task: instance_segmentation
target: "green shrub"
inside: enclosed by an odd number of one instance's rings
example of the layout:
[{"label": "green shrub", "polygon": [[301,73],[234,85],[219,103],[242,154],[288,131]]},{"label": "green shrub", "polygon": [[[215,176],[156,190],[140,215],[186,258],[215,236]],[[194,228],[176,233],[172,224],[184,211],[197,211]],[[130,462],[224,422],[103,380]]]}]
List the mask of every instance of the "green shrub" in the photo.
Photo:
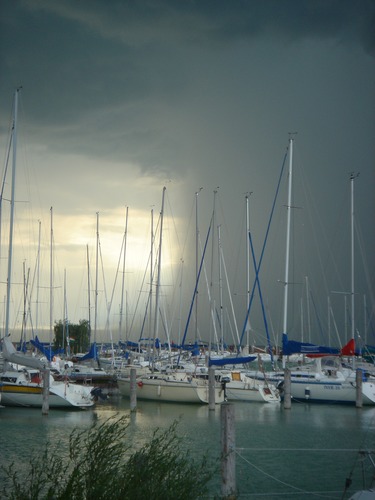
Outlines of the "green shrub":
[{"label": "green shrub", "polygon": [[192,460],[187,449],[183,447],[182,438],[177,436],[177,421],[167,431],[155,430],[149,442],[135,451],[131,443],[132,439],[127,436],[129,423],[126,416],[110,418],[103,423],[95,423],[86,430],[73,430],[70,436],[68,450],[62,455],[59,442],[54,448],[48,442],[42,454],[31,459],[25,471],[18,471],[15,462],[8,466],[2,466],[6,479],[2,486],[2,498],[12,500],[52,499],[57,500],[91,500],[110,499],[133,500],[151,498],[155,500],[182,499],[195,499],[207,496],[209,481],[219,469],[204,456],[198,463]]}]

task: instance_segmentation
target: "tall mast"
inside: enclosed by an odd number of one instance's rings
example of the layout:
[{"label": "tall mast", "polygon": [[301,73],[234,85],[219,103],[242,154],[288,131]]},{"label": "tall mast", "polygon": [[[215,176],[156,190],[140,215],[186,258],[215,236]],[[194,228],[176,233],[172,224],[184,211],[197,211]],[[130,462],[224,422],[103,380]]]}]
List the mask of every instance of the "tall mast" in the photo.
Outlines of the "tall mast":
[{"label": "tall mast", "polygon": [[[284,279],[284,301],[283,324],[283,335],[287,335],[287,321],[288,301],[289,267],[290,241],[290,234],[292,199],[291,200],[292,192],[292,178],[293,156],[293,139],[290,135],[289,144],[289,160],[288,183],[288,191],[287,214],[287,224],[286,247],[285,274]],[[283,366],[285,369],[285,356],[283,356]]]},{"label": "tall mast", "polygon": [[152,207],[151,212],[151,221],[150,244],[150,278],[149,301],[149,334],[150,340],[153,336],[152,327],[152,304],[153,282],[153,256],[154,236],[153,230],[154,221],[153,223],[154,212]]},{"label": "tall mast", "polygon": [[10,302],[12,267],[13,234],[14,220],[15,189],[16,173],[17,138],[17,126],[18,104],[18,93],[20,89],[19,87],[15,92],[14,99],[13,126],[12,134],[13,138],[12,165],[12,181],[11,190],[10,213],[9,245],[8,256],[8,266],[7,289],[6,312],[5,336],[10,336],[9,330]]},{"label": "tall mast", "polygon": [[[195,253],[196,253],[195,257],[196,263],[196,283],[198,283],[198,255],[199,238],[198,209],[198,196],[201,191],[203,188],[201,187],[195,194],[196,200],[195,198],[196,226],[196,237],[195,246],[196,244]],[[198,339],[198,285],[196,286],[195,299],[195,339],[193,340],[197,341]]]},{"label": "tall mast", "polygon": [[[213,286],[214,263],[214,259],[215,253],[214,251],[215,247],[215,229],[216,201],[217,189],[215,189],[213,193],[214,194],[213,201],[212,227],[212,246],[211,256],[210,279],[210,299],[211,315],[215,323],[215,302]],[[220,346],[217,347],[220,349]],[[222,324],[221,327],[222,329]]]},{"label": "tall mast", "polygon": [[[249,307],[250,301],[250,243],[249,241],[250,225],[249,196],[253,193],[251,192],[247,192],[245,197],[246,211],[246,309],[250,308]],[[250,320],[248,316],[246,324],[246,342],[245,353],[248,354],[249,350],[249,340],[250,324]]]},{"label": "tall mast", "polygon": [[[119,342],[122,338],[122,322],[123,314],[124,294],[125,272],[126,252],[127,240],[128,218],[128,207],[126,207],[126,218],[124,236],[124,241],[123,250],[124,248],[123,256],[123,260],[122,281],[121,298],[120,311],[119,332]],[[127,335],[127,330],[126,332],[126,337]]]},{"label": "tall mast", "polygon": [[219,274],[219,286],[220,308],[220,327],[221,331],[220,346],[223,351],[224,349],[224,326],[223,305],[223,301],[222,278],[222,271],[221,248],[221,227],[222,226],[218,225],[218,252]]},{"label": "tall mast", "polygon": [[39,297],[40,275],[40,257],[41,235],[41,222],[39,219],[38,224],[38,242],[37,263],[37,267],[36,271],[37,275],[37,281],[36,300],[36,331],[38,334],[39,322]]},{"label": "tall mast", "polygon": [[154,341],[158,337],[159,321],[159,309],[160,291],[161,269],[162,242],[163,230],[164,208],[164,202],[166,187],[163,187],[162,199],[162,203],[160,215],[160,232],[159,241],[158,264],[158,269],[156,291],[155,307],[154,326]]},{"label": "tall mast", "polygon": [[91,299],[90,295],[91,291],[90,280],[90,268],[89,253],[89,249],[87,244],[86,247],[87,267],[88,292],[88,317],[89,337],[89,342],[91,346]]},{"label": "tall mast", "polygon": [[49,342],[50,348],[52,345],[52,341],[53,321],[53,285],[54,281],[53,270],[53,207],[51,207],[50,210],[50,325]]},{"label": "tall mast", "polygon": [[354,265],[354,180],[360,174],[354,174],[353,171],[350,175],[351,189],[351,338],[354,339],[355,337],[355,288]]},{"label": "tall mast", "polygon": [[96,220],[97,218],[96,227],[96,266],[95,289],[95,293],[94,326],[94,342],[98,341],[97,340],[97,320],[98,298],[98,269],[99,247],[99,212],[96,212]]}]

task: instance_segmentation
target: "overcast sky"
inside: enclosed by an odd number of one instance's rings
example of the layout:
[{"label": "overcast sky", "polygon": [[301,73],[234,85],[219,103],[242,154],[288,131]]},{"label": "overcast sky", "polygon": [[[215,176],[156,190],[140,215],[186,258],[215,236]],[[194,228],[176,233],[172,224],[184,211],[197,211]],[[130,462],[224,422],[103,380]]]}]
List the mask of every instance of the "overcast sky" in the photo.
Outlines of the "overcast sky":
[{"label": "overcast sky", "polygon": [[[14,257],[13,325],[19,327],[22,320],[22,279],[23,267],[34,279],[39,225],[41,220],[41,272],[38,316],[31,305],[33,324],[49,324],[49,256],[51,225],[54,243],[53,320],[63,318],[63,289],[67,298],[67,315],[72,323],[88,316],[88,267],[91,275],[90,289],[95,285],[96,224],[98,219],[102,258],[98,273],[99,328],[106,327],[105,303],[111,303],[110,323],[114,338],[118,338],[118,329],[122,272],[116,275],[125,229],[125,210],[129,206],[125,284],[129,325],[134,321],[132,337],[137,339],[147,291],[139,294],[150,248],[150,214],[153,207],[155,228],[161,207],[162,187],[166,186],[162,287],[164,320],[172,330],[173,339],[185,327],[194,285],[195,265],[195,193],[203,187],[198,197],[199,229],[203,246],[215,198],[215,222],[221,225],[223,252],[240,331],[244,323],[246,298],[245,247],[245,193],[249,191],[251,229],[256,254],[259,258],[290,132],[297,132],[294,138],[295,211],[293,273],[295,305],[288,318],[293,338],[300,334],[310,308],[320,314],[312,337],[320,343],[328,327],[327,303],[330,296],[342,341],[350,334],[345,329],[345,296],[350,303],[350,172],[361,173],[355,180],[356,249],[356,327],[362,336],[374,334],[374,257],[375,253],[374,160],[374,45],[375,3],[371,0],[307,0],[189,1],[5,0],[0,2],[0,135],[4,170],[6,164],[14,89],[23,86],[19,96],[17,172],[16,241],[23,250]],[[279,335],[282,327],[282,306],[285,250],[286,176],[278,199],[260,275],[263,297],[269,308],[269,328]],[[201,274],[199,316],[201,336],[206,339],[211,328],[205,277]],[[264,322],[256,312],[250,322],[264,343]],[[6,280],[6,223],[3,219],[2,282]],[[219,280],[217,256],[213,279],[217,305]],[[227,331],[234,327],[226,291]],[[179,273],[183,259],[182,305],[179,309]],[[9,176],[4,187],[4,214],[5,218],[10,180]],[[311,302],[300,306],[308,282]],[[212,248],[208,249],[207,282],[210,278]],[[32,305],[38,294],[29,284]],[[368,323],[372,315],[372,327],[366,327],[365,303]],[[90,265],[85,261],[88,246]]]}]

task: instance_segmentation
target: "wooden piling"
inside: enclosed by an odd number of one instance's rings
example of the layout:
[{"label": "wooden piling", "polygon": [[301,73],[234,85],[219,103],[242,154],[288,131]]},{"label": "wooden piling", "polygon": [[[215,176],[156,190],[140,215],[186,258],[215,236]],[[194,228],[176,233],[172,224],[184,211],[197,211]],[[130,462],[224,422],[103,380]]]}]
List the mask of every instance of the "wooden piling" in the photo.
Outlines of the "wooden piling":
[{"label": "wooden piling", "polygon": [[43,388],[43,396],[42,411],[42,415],[48,415],[49,411],[49,398],[50,376],[50,368],[46,368],[42,370]]},{"label": "wooden piling", "polygon": [[361,369],[357,369],[356,372],[356,407],[358,408],[362,408],[363,404],[362,385],[362,375],[363,373]]},{"label": "wooden piling", "polygon": [[215,369],[212,365],[208,370],[209,372],[209,379],[208,377],[209,383],[209,394],[208,392],[209,398],[209,410],[215,410],[215,384],[216,386],[215,379]]},{"label": "wooden piling", "polygon": [[284,370],[284,409],[291,409],[291,373],[290,369],[286,368]]},{"label": "wooden piling", "polygon": [[130,409],[132,412],[136,411],[137,403],[137,398],[136,391],[137,387],[136,380],[136,368],[131,368],[130,371]]},{"label": "wooden piling", "polygon": [[229,403],[223,403],[221,406],[221,443],[222,447],[221,458],[221,464],[222,480],[221,491],[223,500],[234,500],[237,498],[236,485],[235,454],[235,422],[234,405]]}]

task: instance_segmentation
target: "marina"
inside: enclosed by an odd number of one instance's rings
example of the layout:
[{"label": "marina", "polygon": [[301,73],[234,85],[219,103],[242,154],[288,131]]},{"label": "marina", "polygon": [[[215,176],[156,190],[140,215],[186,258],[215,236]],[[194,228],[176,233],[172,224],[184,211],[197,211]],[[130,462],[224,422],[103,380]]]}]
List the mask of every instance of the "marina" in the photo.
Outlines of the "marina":
[{"label": "marina", "polygon": [[[236,457],[236,482],[239,498],[276,500],[283,498],[311,499],[316,498],[349,499],[354,492],[363,488],[363,478],[369,481],[373,474],[371,464],[361,452],[375,449],[375,409],[370,407],[359,409],[346,405],[293,404],[291,410],[284,410],[283,405],[277,405],[234,402]],[[36,450],[41,450],[47,441],[63,453],[73,429],[86,429],[95,422],[100,423],[115,415],[129,414],[129,437],[135,448],[146,443],[156,428],[167,429],[174,421],[178,421],[177,429],[193,460],[207,453],[211,459],[220,458],[221,442],[221,404],[211,411],[207,405],[190,405],[144,401],[138,401],[136,411],[130,412],[128,398],[112,397],[105,401],[98,400],[94,408],[83,411],[71,411],[51,410],[46,418],[39,409],[1,407],[0,417],[2,428],[0,442],[2,453],[2,465],[14,461],[22,467],[29,462]],[[220,494],[221,476],[219,468],[210,487],[212,498]],[[344,494],[347,477],[352,481],[349,490]]]},{"label": "marina", "polygon": [[0,59],[2,74],[0,136],[3,159],[0,201],[0,284],[3,298],[0,333],[0,499],[186,500],[314,500],[320,499],[375,500],[375,333],[374,118],[373,37],[374,2],[260,2],[105,2],[40,2],[7,2],[0,20],[3,49]]}]

